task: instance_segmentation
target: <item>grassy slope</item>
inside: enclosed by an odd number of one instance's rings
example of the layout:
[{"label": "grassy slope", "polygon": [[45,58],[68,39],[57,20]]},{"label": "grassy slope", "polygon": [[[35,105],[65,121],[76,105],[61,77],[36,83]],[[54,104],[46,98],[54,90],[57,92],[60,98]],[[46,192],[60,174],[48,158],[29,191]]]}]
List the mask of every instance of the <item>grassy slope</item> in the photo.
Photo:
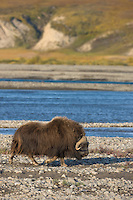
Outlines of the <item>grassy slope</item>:
[{"label": "grassy slope", "polygon": [[[51,63],[58,64],[56,63],[79,64],[116,64],[133,65],[133,59],[125,56],[123,54],[133,47],[133,24],[127,25],[128,23],[132,23],[133,15],[133,1],[129,0],[81,0],[56,0],[54,4],[52,0],[11,0],[1,0],[0,8],[1,8],[0,18],[2,18],[10,20],[11,17],[17,17],[25,22],[21,15],[24,14],[29,15],[35,24],[40,24],[40,28],[43,23],[53,17],[61,15],[65,16],[65,20],[62,24],[58,23],[52,23],[53,27],[64,32],[65,33],[73,36],[77,36],[77,40],[74,43],[69,49],[59,50],[55,52],[34,52],[34,51],[22,48],[15,50],[8,49],[0,50],[0,60],[2,61],[7,60],[13,62],[40,63]],[[75,50],[85,42],[99,36],[104,33],[109,31],[115,32],[111,35],[105,40],[99,40],[95,43],[92,51],[88,53],[80,53]],[[40,20],[44,14],[50,16],[46,19]]]}]

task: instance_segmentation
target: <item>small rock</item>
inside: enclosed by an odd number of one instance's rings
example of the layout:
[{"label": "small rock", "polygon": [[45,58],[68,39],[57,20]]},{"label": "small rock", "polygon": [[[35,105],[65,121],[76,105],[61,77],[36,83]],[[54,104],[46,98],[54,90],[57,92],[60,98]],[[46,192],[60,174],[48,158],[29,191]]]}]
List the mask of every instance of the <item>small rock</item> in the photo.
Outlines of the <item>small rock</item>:
[{"label": "small rock", "polygon": [[66,178],[66,175],[64,174],[60,177],[65,178]]}]

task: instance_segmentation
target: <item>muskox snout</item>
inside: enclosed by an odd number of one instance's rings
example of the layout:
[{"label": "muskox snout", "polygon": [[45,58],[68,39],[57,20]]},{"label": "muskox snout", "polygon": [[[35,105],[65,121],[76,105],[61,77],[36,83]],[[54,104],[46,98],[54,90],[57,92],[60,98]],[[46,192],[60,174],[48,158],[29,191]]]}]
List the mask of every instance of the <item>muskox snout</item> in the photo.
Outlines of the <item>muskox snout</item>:
[{"label": "muskox snout", "polygon": [[88,143],[89,145],[88,141],[86,144],[81,145],[81,150],[80,148],[79,152],[82,157],[87,156],[89,152],[88,147]]}]

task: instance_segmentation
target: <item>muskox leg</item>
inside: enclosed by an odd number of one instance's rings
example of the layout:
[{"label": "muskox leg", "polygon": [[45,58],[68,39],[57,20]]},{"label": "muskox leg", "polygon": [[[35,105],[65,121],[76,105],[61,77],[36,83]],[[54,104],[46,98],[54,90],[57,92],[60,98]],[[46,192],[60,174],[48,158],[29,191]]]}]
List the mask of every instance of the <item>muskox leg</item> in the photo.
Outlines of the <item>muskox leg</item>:
[{"label": "muskox leg", "polygon": [[35,160],[33,156],[34,155],[29,155],[29,157],[32,161],[33,165],[39,165]]},{"label": "muskox leg", "polygon": [[60,160],[61,166],[66,167],[68,166],[65,164],[64,158],[60,158]]},{"label": "muskox leg", "polygon": [[45,162],[46,164],[50,163],[54,161],[59,157],[55,156],[53,158],[49,159],[48,158]]}]

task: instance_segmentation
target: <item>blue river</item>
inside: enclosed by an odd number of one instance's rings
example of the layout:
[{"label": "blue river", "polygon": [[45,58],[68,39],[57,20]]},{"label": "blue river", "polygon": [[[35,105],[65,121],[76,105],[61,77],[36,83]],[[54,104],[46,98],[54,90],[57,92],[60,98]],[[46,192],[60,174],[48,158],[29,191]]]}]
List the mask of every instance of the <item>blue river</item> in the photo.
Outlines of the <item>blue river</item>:
[{"label": "blue river", "polygon": [[22,82],[45,82],[60,83],[91,83],[106,84],[131,84],[132,86],[133,82],[124,82],[108,81],[99,81],[83,80],[61,80],[45,79],[46,80],[42,79],[23,79],[19,78],[19,79],[14,78],[16,79],[0,78],[0,81],[7,81]]},{"label": "blue river", "polygon": [[[79,122],[83,122],[91,123],[89,122],[115,123],[132,122],[133,118],[133,92],[127,92],[105,91],[72,91],[40,90],[0,90],[0,120],[35,120],[46,121],[51,120],[54,116],[65,116]],[[133,137],[133,128],[114,128],[92,128],[86,129],[87,135],[102,136],[107,136],[112,137],[116,136],[125,137]],[[0,129],[0,133],[7,134],[13,134],[15,130],[5,129]]]}]

